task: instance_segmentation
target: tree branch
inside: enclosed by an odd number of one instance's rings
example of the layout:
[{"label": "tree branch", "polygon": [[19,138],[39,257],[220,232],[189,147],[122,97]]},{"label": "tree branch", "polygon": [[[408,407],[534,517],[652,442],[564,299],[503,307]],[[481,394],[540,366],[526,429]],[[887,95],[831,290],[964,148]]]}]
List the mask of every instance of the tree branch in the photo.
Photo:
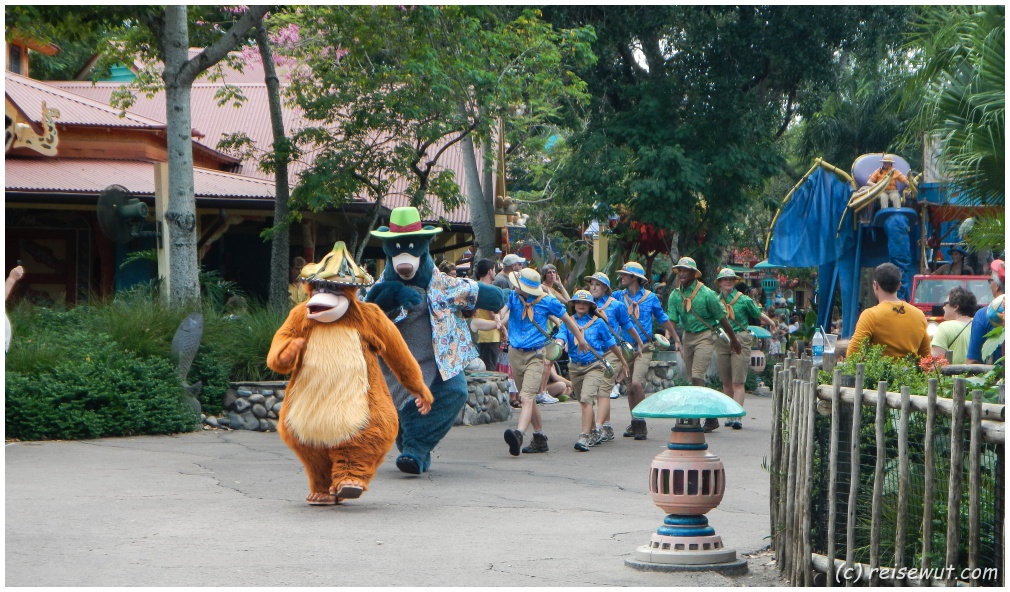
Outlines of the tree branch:
[{"label": "tree branch", "polygon": [[251,6],[221,38],[211,45],[205,48],[196,56],[185,63],[179,73],[180,81],[188,84],[193,82],[199,74],[208,69],[223,58],[238,45],[241,40],[264,16],[269,10],[270,6]]}]

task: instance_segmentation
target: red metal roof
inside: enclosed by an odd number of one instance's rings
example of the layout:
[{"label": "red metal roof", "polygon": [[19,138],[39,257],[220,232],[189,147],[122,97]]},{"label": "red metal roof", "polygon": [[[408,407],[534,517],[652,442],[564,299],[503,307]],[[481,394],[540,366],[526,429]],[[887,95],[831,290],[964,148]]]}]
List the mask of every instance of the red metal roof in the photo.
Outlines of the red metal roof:
[{"label": "red metal roof", "polygon": [[[9,158],[5,158],[5,192],[40,193],[63,193],[96,194],[112,184],[121,184],[137,196],[154,196],[154,168],[152,163],[143,161],[47,158]],[[202,198],[233,198],[272,201],[274,197],[274,182],[200,168],[194,168],[195,193],[198,200]]]},{"label": "red metal roof", "polygon": [[67,125],[161,129],[165,128],[164,117],[158,120],[149,118],[133,113],[127,113],[121,118],[118,111],[110,107],[108,100],[103,102],[70,92],[65,92],[53,85],[33,80],[10,72],[5,72],[5,94],[28,118],[37,123],[41,123],[41,104],[44,100],[48,107],[60,110],[60,117],[56,120],[56,124]]}]

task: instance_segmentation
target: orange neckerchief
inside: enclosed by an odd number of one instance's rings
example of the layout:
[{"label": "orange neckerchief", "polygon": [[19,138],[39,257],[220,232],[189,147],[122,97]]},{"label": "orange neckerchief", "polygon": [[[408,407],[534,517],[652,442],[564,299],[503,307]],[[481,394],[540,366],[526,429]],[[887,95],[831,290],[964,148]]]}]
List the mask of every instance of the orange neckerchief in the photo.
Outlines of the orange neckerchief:
[{"label": "orange neckerchief", "polygon": [[597,314],[603,318],[609,325],[609,320],[605,310],[615,301],[612,296],[608,296],[606,303],[602,306],[597,306]]},{"label": "orange neckerchief", "polygon": [[735,312],[732,306],[738,301],[742,294],[738,291],[736,295],[729,303],[725,303],[724,297],[723,300],[724,306],[726,310],[728,316],[731,320],[735,320]]},{"label": "orange neckerchief", "polygon": [[580,330],[584,333],[599,317],[592,315],[588,313],[585,315],[591,319],[584,325],[580,327]]},{"label": "orange neckerchief", "polygon": [[624,298],[625,303],[629,309],[629,313],[636,319],[638,319],[640,315],[639,306],[640,302],[647,298],[650,293],[647,289],[643,289],[643,297],[637,302],[630,299],[629,292],[625,291]]},{"label": "orange neckerchief", "polygon": [[693,298],[696,296],[702,285],[700,281],[695,280],[696,286],[690,296],[685,297],[683,294],[684,293],[683,288],[679,288],[682,298],[684,304],[684,308],[686,312],[690,312],[692,308]]},{"label": "orange neckerchief", "polygon": [[544,298],[545,294],[542,294],[533,301],[528,303],[525,299],[522,300],[523,310],[521,318],[527,318],[531,321],[534,321],[534,314],[533,307],[538,303]]}]

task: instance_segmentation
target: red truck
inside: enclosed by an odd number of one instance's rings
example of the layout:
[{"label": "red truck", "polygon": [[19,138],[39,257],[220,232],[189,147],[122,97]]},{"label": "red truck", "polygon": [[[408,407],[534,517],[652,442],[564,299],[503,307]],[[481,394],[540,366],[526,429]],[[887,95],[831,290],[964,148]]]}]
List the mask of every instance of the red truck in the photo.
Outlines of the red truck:
[{"label": "red truck", "polygon": [[929,321],[939,323],[943,318],[943,303],[951,289],[955,287],[961,287],[974,294],[977,300],[979,307],[987,305],[992,299],[992,294],[988,282],[988,276],[970,275],[914,275],[911,294],[911,303],[924,312]]}]

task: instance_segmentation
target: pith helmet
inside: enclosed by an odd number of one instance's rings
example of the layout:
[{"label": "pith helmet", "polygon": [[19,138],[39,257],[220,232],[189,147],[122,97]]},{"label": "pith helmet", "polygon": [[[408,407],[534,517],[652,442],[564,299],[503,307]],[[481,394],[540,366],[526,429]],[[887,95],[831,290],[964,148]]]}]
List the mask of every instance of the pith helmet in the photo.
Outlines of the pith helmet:
[{"label": "pith helmet", "polygon": [[690,257],[682,257],[677,264],[672,267],[675,269],[688,269],[694,272],[694,277],[697,278],[701,277],[702,273],[698,268],[696,263],[694,259]]},{"label": "pith helmet", "polygon": [[732,269],[727,267],[720,270],[716,278],[716,282],[723,279],[742,279]]},{"label": "pith helmet", "polygon": [[640,264],[636,262],[628,262],[616,273],[630,275],[638,278],[644,282],[648,282],[644,267]]}]

